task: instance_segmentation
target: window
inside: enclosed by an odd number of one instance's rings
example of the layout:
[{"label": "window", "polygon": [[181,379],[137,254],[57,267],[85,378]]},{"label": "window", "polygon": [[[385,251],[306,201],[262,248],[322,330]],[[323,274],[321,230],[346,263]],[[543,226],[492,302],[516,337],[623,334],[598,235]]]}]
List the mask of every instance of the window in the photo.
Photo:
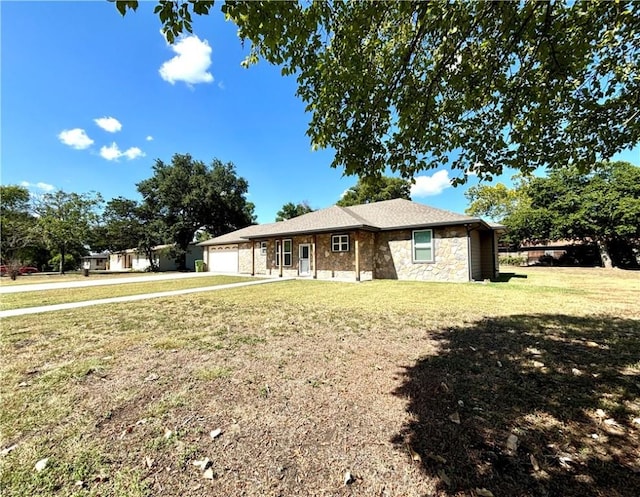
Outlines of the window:
[{"label": "window", "polygon": [[[283,240],[284,244],[284,255],[283,266],[292,266],[292,239]],[[280,240],[277,240],[276,243],[275,256],[276,254],[276,266],[279,267],[280,265]]]},{"label": "window", "polygon": [[333,235],[331,241],[332,239],[332,252],[349,252],[349,235]]},{"label": "window", "polygon": [[433,244],[432,229],[420,230],[413,231],[413,262],[434,262],[433,251]]},{"label": "window", "polygon": [[263,256],[267,254],[267,242],[260,242],[260,255],[264,255]]}]

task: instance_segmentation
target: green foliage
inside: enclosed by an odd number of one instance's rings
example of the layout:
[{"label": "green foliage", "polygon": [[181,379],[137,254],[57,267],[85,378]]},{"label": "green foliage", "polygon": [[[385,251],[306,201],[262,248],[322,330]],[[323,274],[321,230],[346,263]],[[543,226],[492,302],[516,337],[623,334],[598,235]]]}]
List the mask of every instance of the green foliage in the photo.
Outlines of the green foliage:
[{"label": "green foliage", "polygon": [[[63,271],[72,271],[78,269],[79,265],[79,260],[72,254],[67,253],[64,257]],[[55,254],[48,262],[49,266],[56,268],[60,268],[60,263],[62,258],[60,254]]]},{"label": "green foliage", "polygon": [[395,177],[380,176],[374,177],[360,178],[356,184],[345,192],[342,197],[336,204],[344,207],[393,199],[400,198],[411,200],[410,193],[410,182],[404,179]]},{"label": "green foliage", "polygon": [[253,213],[254,205],[246,200],[248,184],[244,178],[237,176],[234,165],[214,159],[210,166],[192,158],[190,154],[175,154],[169,165],[158,159],[154,166],[154,176],[137,184],[137,188],[144,199],[140,208],[146,217],[165,233],[167,240],[174,243],[179,268],[184,269],[187,248],[199,230],[203,229],[216,236],[244,227],[252,223],[255,218]]},{"label": "green foliage", "polygon": [[157,270],[153,249],[157,245],[164,243],[166,238],[166,228],[163,220],[146,206],[122,197],[118,197],[108,202],[103,213],[101,228],[104,234],[106,248],[113,252],[119,252],[133,248],[138,248],[143,252],[149,261],[151,270]]},{"label": "green foliage", "polygon": [[499,255],[499,265],[505,265],[520,266],[526,263],[526,257],[522,256]]},{"label": "green foliage", "polygon": [[[640,77],[640,4],[629,0],[610,2],[492,2],[488,1],[458,2],[438,0],[395,2],[223,2],[221,9],[226,18],[236,24],[242,42],[250,42],[250,52],[243,65],[252,65],[262,58],[281,67],[283,75],[296,75],[299,95],[311,116],[308,134],[314,147],[335,149],[333,167],[342,166],[347,174],[379,175],[388,168],[408,178],[425,169],[447,165],[461,172],[456,181],[464,181],[470,169],[484,180],[502,172],[505,165],[528,173],[541,166],[564,169],[569,164],[582,171],[640,142],[640,120],[638,116],[638,81]],[[191,13],[208,14],[213,2],[160,1],[155,9],[170,43],[183,32],[191,32]],[[115,1],[121,14],[137,7],[138,2]]]},{"label": "green foliage", "polygon": [[[100,194],[87,194],[67,193],[60,191],[50,194],[43,194],[34,209],[38,215],[37,224],[37,229],[48,248],[57,251],[61,256],[61,260],[65,260],[66,254],[72,249],[86,245],[90,241],[92,229],[97,225],[99,217],[96,211],[102,202]],[[64,272],[64,267],[60,265],[60,273]]]},{"label": "green foliage", "polygon": [[18,261],[23,261],[31,259],[34,251],[40,246],[35,228],[37,219],[32,215],[31,201],[29,192],[26,188],[16,185],[0,185],[0,259],[6,262],[11,260]]},{"label": "green foliage", "polygon": [[307,202],[303,202],[296,204],[291,203],[293,202],[289,202],[283,205],[283,206],[277,213],[275,221],[277,222],[297,217],[302,215],[313,211]]},{"label": "green foliage", "polygon": [[485,185],[481,184],[470,188],[465,192],[465,196],[470,203],[469,207],[465,211],[468,215],[481,217],[490,219],[497,222],[501,222],[519,208],[527,201],[522,188],[510,189],[500,182],[495,185]]},{"label": "green foliage", "polygon": [[585,242],[594,242],[598,245],[604,265],[608,266],[611,255],[616,263],[634,263],[625,256],[626,261],[619,256],[621,250],[637,243],[640,238],[640,167],[624,162],[603,162],[595,165],[592,173],[582,173],[575,167],[552,171],[547,178],[534,178],[522,189],[531,203],[516,210],[505,219],[505,223],[509,228],[512,236],[521,241],[578,240]]}]

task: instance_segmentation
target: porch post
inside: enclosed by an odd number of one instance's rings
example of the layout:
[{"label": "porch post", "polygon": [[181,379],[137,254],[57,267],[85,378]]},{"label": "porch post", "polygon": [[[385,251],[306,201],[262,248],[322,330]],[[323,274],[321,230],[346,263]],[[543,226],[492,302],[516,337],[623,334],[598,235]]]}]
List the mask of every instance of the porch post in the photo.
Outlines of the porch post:
[{"label": "porch post", "polygon": [[359,231],[355,231],[355,265],[356,277],[356,281],[360,281],[360,264],[359,243]]},{"label": "porch post", "polygon": [[284,249],[284,240],[280,238],[280,242],[279,263],[279,277],[283,277],[283,269]]},{"label": "porch post", "polygon": [[255,276],[255,246],[256,242],[255,241],[251,241],[252,261],[251,275],[254,276]]},{"label": "porch post", "polygon": [[316,234],[313,234],[312,243],[312,250],[313,256],[312,254],[313,268],[313,278],[317,280],[317,265],[316,244]]}]

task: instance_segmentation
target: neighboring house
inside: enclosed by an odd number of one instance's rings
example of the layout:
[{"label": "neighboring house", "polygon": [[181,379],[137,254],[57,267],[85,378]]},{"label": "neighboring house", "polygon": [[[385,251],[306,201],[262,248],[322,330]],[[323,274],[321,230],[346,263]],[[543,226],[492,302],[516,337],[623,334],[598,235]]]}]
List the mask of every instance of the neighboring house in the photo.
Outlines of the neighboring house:
[{"label": "neighboring house", "polygon": [[[136,249],[129,249],[121,252],[110,254],[109,266],[111,270],[119,270],[144,271],[149,269],[150,263],[144,251]],[[176,270],[177,266],[175,261],[171,255],[172,243],[165,245],[159,245],[153,248],[154,262],[159,271],[169,271]],[[195,260],[201,260],[203,255],[203,249],[195,244],[190,244],[187,250],[186,265],[187,269],[193,270],[195,265]]]},{"label": "neighboring house", "polygon": [[108,269],[108,264],[110,255],[109,252],[104,252],[100,253],[91,253],[87,256],[82,257],[82,266],[84,269],[95,270],[104,270]]},{"label": "neighboring house", "polygon": [[597,246],[592,243],[587,243],[580,241],[562,240],[547,243],[529,244],[526,243],[517,248],[499,246],[499,256],[521,259],[524,266],[535,265],[554,265],[577,266],[583,265],[588,266],[601,265],[600,257]]},{"label": "neighboring house", "polygon": [[459,282],[494,278],[498,276],[498,253],[497,234],[502,228],[479,219],[442,210],[402,199],[385,201],[348,207],[334,206],[276,223],[251,226],[202,242],[207,270],[216,272],[284,276],[306,276],[322,279],[348,279],[357,280],[388,279]]}]

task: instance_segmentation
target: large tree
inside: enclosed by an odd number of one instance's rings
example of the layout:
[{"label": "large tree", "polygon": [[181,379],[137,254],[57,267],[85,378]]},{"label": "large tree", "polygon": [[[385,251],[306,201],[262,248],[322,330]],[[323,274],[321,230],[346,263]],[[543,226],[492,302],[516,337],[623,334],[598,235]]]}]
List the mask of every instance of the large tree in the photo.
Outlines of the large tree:
[{"label": "large tree", "polygon": [[544,241],[565,239],[596,243],[599,249],[603,265],[609,268],[613,265],[637,264],[629,249],[635,245],[637,250],[640,237],[640,167],[625,162],[597,163],[593,172],[585,174],[573,167],[553,171],[545,178],[533,178],[522,187],[528,200],[506,217],[504,221],[514,238],[523,241]]},{"label": "large tree", "polygon": [[277,212],[275,221],[277,222],[285,220],[294,218],[313,211],[307,202],[301,202],[296,204],[289,202],[284,204],[281,209]]},{"label": "large tree", "polygon": [[354,186],[348,189],[336,204],[344,207],[400,198],[411,200],[410,193],[410,182],[404,179],[395,177],[380,176],[376,177],[360,178]]},{"label": "large tree", "polygon": [[18,263],[22,262],[28,257],[27,252],[36,242],[35,230],[36,220],[32,213],[31,200],[28,189],[17,185],[0,185],[0,258],[4,264]]},{"label": "large tree", "polygon": [[[528,173],[541,166],[587,170],[590,166],[640,142],[640,3],[631,0],[609,1],[533,1],[509,2],[436,0],[396,2],[223,2],[221,11],[237,25],[240,39],[251,44],[245,66],[255,63],[261,58],[280,66],[283,74],[297,77],[299,95],[311,116],[308,134],[314,147],[335,149],[334,166],[343,166],[347,174],[376,175],[388,168],[409,178],[421,170],[447,165],[458,170],[460,181],[470,169],[484,179],[501,173],[506,165]],[[185,32],[191,32],[191,14],[209,14],[214,1],[160,1],[155,9],[169,43]],[[116,7],[123,14],[139,5],[136,0],[116,0]]]},{"label": "large tree", "polygon": [[501,222],[524,204],[522,203],[528,201],[523,188],[525,180],[521,180],[519,184],[516,188],[509,188],[501,182],[494,185],[480,184],[469,188],[464,194],[469,202],[469,206],[465,211],[468,215],[488,218],[496,222]]},{"label": "large tree", "polygon": [[175,154],[169,165],[158,159],[154,166],[154,176],[137,184],[138,190],[143,197],[142,208],[152,217],[163,221],[168,238],[176,245],[178,267],[184,269],[186,265],[186,251],[198,231],[204,229],[214,237],[246,226],[254,222],[253,204],[246,200],[248,184],[244,178],[237,176],[233,163],[223,163],[215,158],[208,167],[203,161],[194,160],[189,154]]},{"label": "large tree", "polygon": [[50,250],[57,251],[60,257],[59,273],[64,273],[64,266],[65,256],[71,251],[76,251],[80,247],[87,245],[91,237],[91,230],[97,225],[99,218],[97,211],[102,202],[100,194],[90,193],[85,194],[67,193],[61,190],[54,193],[45,194],[35,203],[35,211],[37,215],[37,229],[43,240]]},{"label": "large tree", "polygon": [[137,248],[143,252],[149,261],[152,271],[157,269],[154,254],[154,247],[165,242],[165,236],[166,226],[162,219],[157,216],[135,200],[119,197],[113,199],[106,204],[102,219],[102,229],[104,236],[106,248],[113,252],[118,252],[133,248]]}]

